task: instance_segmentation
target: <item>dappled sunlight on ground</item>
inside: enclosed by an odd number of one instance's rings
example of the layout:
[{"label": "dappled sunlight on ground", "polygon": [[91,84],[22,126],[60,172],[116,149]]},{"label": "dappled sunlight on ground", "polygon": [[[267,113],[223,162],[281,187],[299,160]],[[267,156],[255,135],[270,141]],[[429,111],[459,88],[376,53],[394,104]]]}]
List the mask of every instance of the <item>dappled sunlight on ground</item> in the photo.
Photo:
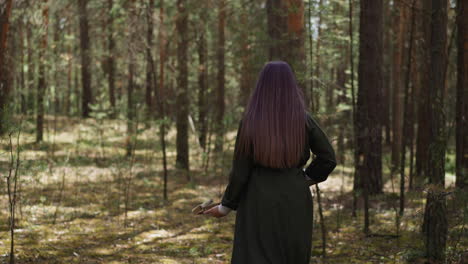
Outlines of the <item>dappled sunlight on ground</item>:
[{"label": "dappled sunlight on ground", "polygon": [[[110,264],[131,263],[228,263],[231,255],[235,216],[235,211],[220,219],[191,214],[191,208],[209,198],[219,201],[227,181],[235,130],[226,134],[224,168],[217,171],[210,168],[205,176],[198,149],[191,152],[192,183],[188,182],[183,174],[174,167],[175,154],[173,145],[169,144],[168,167],[168,201],[163,201],[163,190],[161,156],[156,129],[145,130],[138,137],[134,159],[125,158],[125,123],[116,121],[83,121],[59,119],[55,136],[49,133],[47,143],[33,144],[34,136],[25,132],[21,138],[23,166],[20,177],[21,192],[17,210],[16,253],[19,263],[106,263]],[[360,209],[356,218],[351,217],[352,199],[352,167],[339,165],[326,182],[320,183],[327,234],[327,258],[321,258],[321,240],[318,206],[314,205],[313,263],[420,263],[421,239],[419,232],[425,197],[420,193],[408,193],[406,213],[396,226],[396,209],[398,205],[398,194],[387,193],[371,199],[371,229],[374,236],[365,237],[362,231],[363,213]],[[0,259],[6,260],[9,246],[6,193],[1,194],[0,248],[3,254]],[[459,223],[451,223],[452,242],[466,229]],[[0,168],[5,169],[9,157],[2,154],[0,158]],[[468,242],[465,237],[451,247],[468,246]],[[170,142],[174,142],[175,132],[172,128],[168,134]],[[196,144],[195,137],[191,135],[191,144]],[[400,186],[395,175],[394,186]],[[1,148],[5,150],[5,142],[1,142]]]}]

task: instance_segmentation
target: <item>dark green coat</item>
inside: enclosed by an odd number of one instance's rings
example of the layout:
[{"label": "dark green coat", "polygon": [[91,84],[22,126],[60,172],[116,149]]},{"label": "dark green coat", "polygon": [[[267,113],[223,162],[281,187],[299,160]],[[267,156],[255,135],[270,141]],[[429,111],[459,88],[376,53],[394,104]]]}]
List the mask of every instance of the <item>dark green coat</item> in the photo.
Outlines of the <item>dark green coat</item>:
[{"label": "dark green coat", "polygon": [[[313,202],[309,187],[312,183],[324,181],[336,166],[335,153],[326,135],[308,112],[307,114],[307,139],[303,157],[297,167],[280,169],[268,168],[255,163],[249,158],[234,158],[229,176],[229,181],[221,200],[221,204],[236,211],[236,216],[233,247],[231,259],[231,264],[308,264],[311,256],[313,212]],[[303,168],[310,156],[310,150],[317,156],[306,169],[306,174],[313,180],[306,180]],[[238,137],[242,123],[240,121],[237,134]]]}]

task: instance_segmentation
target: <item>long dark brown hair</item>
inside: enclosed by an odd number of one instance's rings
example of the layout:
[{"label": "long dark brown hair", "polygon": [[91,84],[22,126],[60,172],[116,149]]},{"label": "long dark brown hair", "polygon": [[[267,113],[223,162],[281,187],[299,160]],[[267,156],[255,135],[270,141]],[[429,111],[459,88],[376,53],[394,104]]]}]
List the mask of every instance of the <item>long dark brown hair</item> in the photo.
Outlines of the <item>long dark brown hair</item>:
[{"label": "long dark brown hair", "polygon": [[238,147],[236,147],[236,155],[252,155],[255,162],[266,167],[279,168],[289,168],[297,165],[304,152],[306,116],[306,112],[302,90],[297,84],[296,79],[289,64],[283,61],[271,61],[265,64],[259,75],[255,89],[251,95],[245,111],[242,118],[238,141]]}]

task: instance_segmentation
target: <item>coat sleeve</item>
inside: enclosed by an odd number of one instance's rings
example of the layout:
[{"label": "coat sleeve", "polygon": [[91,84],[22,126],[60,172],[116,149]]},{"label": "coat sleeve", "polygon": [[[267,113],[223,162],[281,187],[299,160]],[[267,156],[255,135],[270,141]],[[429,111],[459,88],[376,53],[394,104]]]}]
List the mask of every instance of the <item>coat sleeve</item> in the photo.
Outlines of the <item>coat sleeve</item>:
[{"label": "coat sleeve", "polygon": [[320,127],[314,119],[307,113],[308,135],[309,147],[313,154],[315,154],[315,157],[310,164],[305,170],[306,175],[310,178],[309,185],[322,182],[327,179],[329,174],[333,171],[337,164],[334,150],[326,134]]},{"label": "coat sleeve", "polygon": [[240,130],[242,125],[242,121],[240,121],[237,132],[235,143],[235,148],[233,157],[231,171],[230,169],[228,184],[223,195],[221,202],[222,205],[229,208],[233,210],[237,210],[237,209],[241,196],[245,189],[249,179],[253,166],[253,161],[250,156],[246,156],[236,157],[235,152],[238,147]]}]

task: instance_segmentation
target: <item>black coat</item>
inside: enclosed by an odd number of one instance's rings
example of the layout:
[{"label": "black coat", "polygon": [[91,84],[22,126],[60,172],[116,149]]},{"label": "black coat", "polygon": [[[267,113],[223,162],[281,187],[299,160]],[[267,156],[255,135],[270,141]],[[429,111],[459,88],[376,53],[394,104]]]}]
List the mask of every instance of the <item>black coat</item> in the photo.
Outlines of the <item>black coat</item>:
[{"label": "black coat", "polygon": [[[238,158],[234,155],[228,183],[221,201],[222,204],[236,211],[236,216],[233,247],[231,259],[231,264],[304,264],[309,263],[311,255],[313,212],[313,202],[309,187],[312,183],[324,181],[336,166],[335,153],[326,135],[308,112],[307,114],[307,139],[303,157],[297,167],[280,169],[270,168],[254,163],[251,158]],[[303,167],[310,157],[311,150],[316,156],[304,172],[313,180],[309,181],[305,178]],[[237,134],[237,138],[242,124],[240,121]],[[238,141],[236,137],[236,148]]]}]

